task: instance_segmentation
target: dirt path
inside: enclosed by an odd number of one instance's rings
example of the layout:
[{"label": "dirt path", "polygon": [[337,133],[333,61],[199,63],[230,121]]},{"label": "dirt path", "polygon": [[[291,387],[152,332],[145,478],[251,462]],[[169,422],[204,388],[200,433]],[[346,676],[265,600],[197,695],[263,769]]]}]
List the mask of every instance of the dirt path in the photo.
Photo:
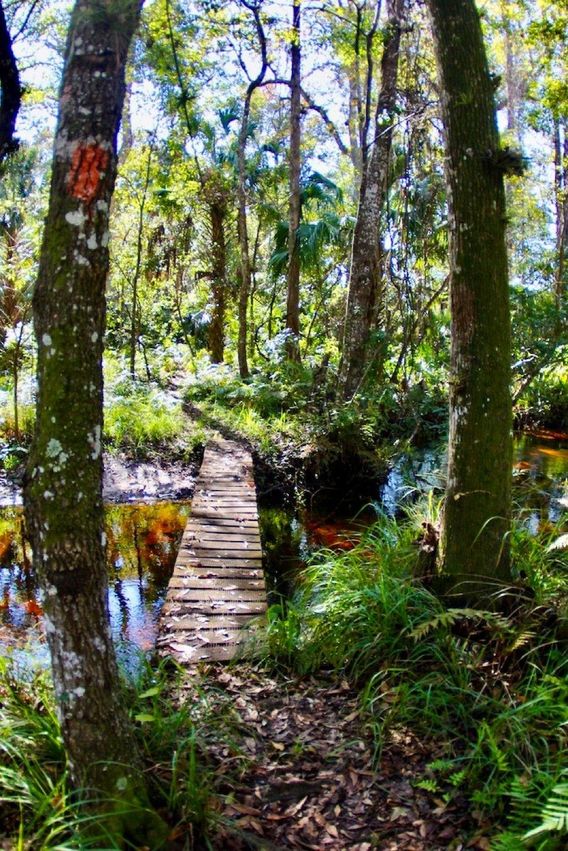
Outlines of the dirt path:
[{"label": "dirt path", "polygon": [[368,724],[361,716],[355,693],[347,683],[327,678],[290,679],[243,664],[229,667],[211,665],[204,673],[191,673],[181,699],[199,702],[204,696],[219,706],[220,724],[232,727],[229,735],[212,735],[207,747],[217,793],[222,796],[219,831],[214,839],[214,847],[225,851],[255,848],[349,849],[353,851],[438,851],[442,849],[489,849],[489,842],[474,819],[464,796],[456,793],[449,802],[416,787],[415,783],[428,776],[427,764],[444,755],[442,748],[433,742],[423,743],[407,731],[393,730],[388,734],[380,755],[378,770],[374,770],[373,742]]}]

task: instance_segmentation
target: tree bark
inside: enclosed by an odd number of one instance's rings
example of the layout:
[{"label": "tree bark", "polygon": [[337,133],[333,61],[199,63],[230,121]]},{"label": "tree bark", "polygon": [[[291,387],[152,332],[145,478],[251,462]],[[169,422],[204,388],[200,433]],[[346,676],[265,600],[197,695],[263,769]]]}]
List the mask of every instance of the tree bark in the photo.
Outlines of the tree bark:
[{"label": "tree bark", "polygon": [[558,323],[560,327],[560,312],[565,298],[568,274],[568,136],[566,124],[562,119],[556,118],[554,122],[554,158],[555,180],[556,232],[556,247],[557,257],[555,281],[555,294],[556,306],[559,313]]},{"label": "tree bark", "polygon": [[340,382],[341,392],[344,400],[350,400],[361,384],[368,368],[370,356],[370,339],[380,301],[381,259],[380,227],[388,183],[388,174],[396,109],[397,80],[402,16],[404,8],[404,0],[387,0],[388,21],[381,63],[381,85],[374,125],[374,138],[371,152],[364,167],[352,247],[349,286],[344,328]]},{"label": "tree bark", "polygon": [[222,363],[224,358],[225,313],[226,299],[226,247],[224,230],[227,209],[225,200],[220,193],[209,203],[209,210],[212,238],[212,270],[211,274],[212,286],[213,308],[212,317],[209,329],[209,345],[212,363]]},{"label": "tree bark", "polygon": [[14,138],[16,120],[20,107],[22,93],[18,69],[12,46],[12,41],[7,25],[2,2],[0,2],[0,140],[0,174],[8,156],[18,149],[18,141]]},{"label": "tree bark", "polygon": [[294,0],[293,6],[290,91],[290,145],[289,160],[290,178],[288,258],[286,328],[289,334],[286,345],[287,356],[291,360],[299,360],[299,347],[300,325],[299,311],[300,293],[300,256],[298,239],[301,211],[300,186],[301,154],[301,13],[300,0]]},{"label": "tree bark", "polygon": [[151,162],[153,150],[149,144],[145,175],[145,179],[139,204],[137,231],[136,256],[135,268],[132,278],[132,297],[130,337],[130,374],[132,379],[136,380],[136,352],[139,339],[140,317],[139,300],[139,284],[142,267],[144,226],[145,222],[145,210],[148,192],[151,180]]},{"label": "tree bark", "polygon": [[115,832],[159,848],[164,837],[163,822],[149,811],[130,722],[123,700],[108,618],[102,496],[103,340],[105,325],[105,284],[109,266],[108,245],[109,210],[116,174],[116,141],[124,94],[124,71],[129,45],[139,17],[142,0],[125,0],[119,4],[77,0],[72,14],[67,41],[54,150],[49,205],[33,302],[38,352],[38,394],[35,430],[25,482],[26,515],[34,552],[34,563],[44,594],[45,621],[57,706],[73,784],[110,811]]},{"label": "tree bark", "polygon": [[448,479],[442,523],[440,565],[452,591],[473,602],[492,602],[488,597],[510,581],[509,533],[510,525],[512,461],[510,378],[510,322],[507,259],[505,237],[505,196],[493,95],[479,18],[473,0],[429,0],[442,95],[442,115],[446,131],[447,179],[450,207],[450,297],[452,321]]}]

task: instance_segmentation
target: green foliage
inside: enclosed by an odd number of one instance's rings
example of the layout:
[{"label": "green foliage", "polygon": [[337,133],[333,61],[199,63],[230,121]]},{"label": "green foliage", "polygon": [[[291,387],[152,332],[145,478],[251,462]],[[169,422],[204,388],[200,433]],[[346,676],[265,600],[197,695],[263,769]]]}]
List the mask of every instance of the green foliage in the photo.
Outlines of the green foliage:
[{"label": "green foliage", "polygon": [[179,402],[173,400],[155,385],[132,381],[127,373],[118,369],[115,364],[109,363],[106,370],[109,375],[106,386],[105,401],[105,438],[112,448],[121,448],[140,456],[158,448],[181,443],[183,437],[184,445],[189,452],[203,442],[203,432],[198,428],[193,428],[189,434],[186,420]]},{"label": "green foliage", "polygon": [[541,824],[524,834],[523,839],[527,844],[546,835],[553,834],[565,835],[568,834],[568,781],[555,785],[548,796],[540,814]]},{"label": "green foliage", "polygon": [[[564,655],[542,609],[527,593],[509,615],[466,609],[448,609],[412,576],[418,553],[414,542],[419,524],[419,511],[414,508],[410,519],[400,523],[381,517],[353,551],[340,554],[325,551],[314,556],[287,613],[274,608],[269,623],[269,650],[279,664],[288,664],[302,672],[329,666],[350,676],[359,686],[378,756],[389,728],[402,725],[447,743],[447,758],[431,765],[426,776],[416,780],[419,787],[436,795],[468,794],[476,808],[502,819],[509,796],[522,782],[526,799],[536,802],[532,809],[525,808],[518,823],[510,821],[515,841],[530,841],[556,826],[564,827],[564,787],[553,793],[552,788],[562,783],[568,719],[568,685]],[[534,575],[535,554],[518,547],[525,534],[518,532],[514,550],[517,571],[525,577]],[[544,562],[554,554],[546,552],[546,540],[535,543]],[[430,505],[427,516],[431,523],[436,506]],[[538,598],[550,589],[545,586],[537,590]],[[522,839],[533,828],[538,832]]]},{"label": "green foliage", "polygon": [[[82,795],[70,791],[65,764],[65,754],[55,710],[55,703],[49,677],[44,673],[16,673],[6,660],[0,660],[0,832],[12,841],[11,847],[80,851],[87,849],[118,848],[103,814],[91,812]],[[168,815],[173,833],[187,838],[188,847],[208,847],[207,835],[215,821],[213,778],[207,767],[207,748],[210,741],[223,739],[237,764],[243,758],[233,742],[230,709],[220,713],[223,697],[197,692],[190,701],[181,699],[178,678],[161,666],[154,670],[147,666],[141,670],[138,681],[125,684],[124,697],[136,726],[152,805]]]},{"label": "green foliage", "polygon": [[51,690],[46,675],[35,675],[28,681],[17,679],[6,660],[0,660],[0,817],[4,833],[8,830],[18,844],[13,846],[20,848],[28,847],[69,849],[88,846],[78,846],[72,837],[85,822],[67,788],[64,751]]},{"label": "green foliage", "polygon": [[116,447],[128,448],[138,454],[147,449],[172,442],[181,436],[184,426],[184,419],[180,407],[171,407],[164,401],[159,392],[145,389],[137,389],[129,396],[120,398],[116,397],[109,402],[105,414],[105,436]]}]

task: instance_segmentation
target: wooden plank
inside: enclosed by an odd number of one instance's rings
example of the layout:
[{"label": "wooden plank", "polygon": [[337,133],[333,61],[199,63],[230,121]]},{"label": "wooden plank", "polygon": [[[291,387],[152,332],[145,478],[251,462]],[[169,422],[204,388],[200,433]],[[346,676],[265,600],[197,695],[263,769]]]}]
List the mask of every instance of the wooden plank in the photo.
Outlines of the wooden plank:
[{"label": "wooden plank", "polygon": [[236,654],[238,645],[217,645],[212,647],[202,648],[197,648],[182,644],[172,640],[166,647],[162,647],[162,651],[167,648],[180,664],[194,664],[201,661],[227,661],[233,658]]},{"label": "wooden plank", "polygon": [[170,652],[181,664],[204,660],[221,661],[232,658],[241,644],[255,633],[245,627],[264,613],[267,607],[252,460],[249,453],[233,442],[220,439],[207,448],[198,478],[190,517],[184,532],[162,613],[159,642],[160,652]]},{"label": "wooden plank", "polygon": [[259,525],[256,519],[243,518],[238,520],[230,518],[215,517],[211,518],[203,517],[199,515],[193,515],[192,518],[193,523],[187,525],[186,533],[195,528],[217,529],[221,530],[226,529],[232,531],[241,530],[245,532],[255,532],[259,533]]},{"label": "wooden plank", "polygon": [[257,569],[262,567],[262,559],[259,551],[233,550],[228,551],[210,550],[196,550],[194,549],[190,551],[180,552],[178,556],[178,562],[190,565],[197,563],[203,566],[209,566],[252,567]]},{"label": "wooden plank", "polygon": [[255,498],[249,499],[238,497],[233,498],[219,498],[207,500],[200,499],[194,506],[196,515],[203,510],[212,510],[210,511],[222,510],[223,514],[228,510],[229,516],[232,514],[242,510],[249,513],[253,512],[255,517],[257,517],[257,507]]},{"label": "wooden plank", "polygon": [[231,516],[221,515],[219,512],[208,509],[197,510],[193,509],[190,520],[192,518],[209,523],[214,522],[220,525],[230,525],[241,524],[246,525],[248,524],[253,525],[258,522],[257,516],[250,517],[240,516],[241,517],[234,516],[234,512],[231,512]]},{"label": "wooden plank", "polygon": [[176,564],[183,564],[192,567],[200,567],[204,568],[211,567],[215,568],[226,567],[229,569],[243,569],[248,568],[257,569],[262,569],[262,559],[257,557],[221,559],[210,556],[197,558],[194,555],[184,554],[179,553]]},{"label": "wooden plank", "polygon": [[194,552],[203,551],[207,555],[209,551],[221,553],[221,558],[225,558],[225,554],[228,556],[243,552],[249,555],[262,556],[262,550],[260,546],[260,541],[250,543],[239,539],[225,543],[222,541],[206,541],[199,539],[195,539],[187,544],[184,542],[183,550],[187,552]]},{"label": "wooden plank", "polygon": [[235,505],[239,506],[242,505],[247,508],[257,508],[256,497],[255,493],[247,494],[244,491],[239,494],[226,494],[208,495],[200,492],[194,500],[196,507],[202,504],[209,505],[220,505],[224,506]]},{"label": "wooden plank", "polygon": [[250,616],[247,614],[237,614],[230,616],[213,616],[190,614],[178,616],[174,615],[169,616],[165,625],[167,629],[185,629],[189,631],[207,628],[215,629],[220,628],[238,629],[242,630],[246,625],[250,623]]},{"label": "wooden plank", "polygon": [[183,538],[187,539],[199,539],[203,537],[218,539],[222,537],[231,540],[235,539],[242,540],[260,540],[259,532],[255,529],[241,529],[237,527],[210,527],[199,524],[191,524]]},{"label": "wooden plank", "polygon": [[[236,628],[200,629],[196,630],[192,629],[182,629],[176,628],[171,631],[175,634],[175,640],[194,646],[203,647],[228,643],[237,644],[253,638],[254,634],[254,630],[249,630]],[[167,641],[170,637],[165,635],[161,641]]]},{"label": "wooden plank", "polygon": [[254,542],[259,544],[260,538],[258,534],[255,530],[241,531],[237,529],[216,529],[208,530],[194,527],[191,531],[187,533],[184,539],[189,542],[203,540],[232,542],[237,540],[242,541]]},{"label": "wooden plank", "polygon": [[265,613],[267,608],[266,603],[253,602],[217,601],[194,601],[189,610],[187,601],[166,600],[163,610],[166,616],[172,614],[183,615],[189,611],[193,614],[218,615],[224,615],[231,616],[241,614],[247,615],[249,619]]},{"label": "wooden plank", "polygon": [[218,578],[229,581],[240,578],[245,579],[264,579],[264,571],[260,568],[242,567],[244,568],[226,567],[222,563],[212,567],[197,567],[182,565],[175,567],[171,578],[192,577],[199,579],[214,579]]},{"label": "wooden plank", "polygon": [[230,579],[227,577],[201,577],[189,575],[184,577],[174,576],[170,581],[169,588],[178,588],[193,589],[197,590],[203,588],[219,589],[224,588],[228,590],[265,590],[265,584],[264,579],[253,579],[241,577]]},{"label": "wooden plank", "polygon": [[192,589],[182,589],[174,587],[167,595],[167,599],[175,602],[182,601],[195,601],[202,602],[217,601],[242,602],[246,603],[251,602],[260,602],[266,600],[266,593],[264,589],[240,589],[222,588],[218,589],[214,588]]}]

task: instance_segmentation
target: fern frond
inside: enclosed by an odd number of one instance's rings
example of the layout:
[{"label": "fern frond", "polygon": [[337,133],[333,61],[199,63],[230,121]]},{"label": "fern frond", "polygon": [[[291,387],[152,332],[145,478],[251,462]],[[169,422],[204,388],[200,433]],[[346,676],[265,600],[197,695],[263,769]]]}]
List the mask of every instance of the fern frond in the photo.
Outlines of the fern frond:
[{"label": "fern frond", "polygon": [[542,823],[535,828],[527,832],[523,836],[523,842],[527,845],[546,834],[551,833],[557,833],[561,834],[568,833],[568,783],[562,783],[554,787],[547,801],[542,810]]}]

